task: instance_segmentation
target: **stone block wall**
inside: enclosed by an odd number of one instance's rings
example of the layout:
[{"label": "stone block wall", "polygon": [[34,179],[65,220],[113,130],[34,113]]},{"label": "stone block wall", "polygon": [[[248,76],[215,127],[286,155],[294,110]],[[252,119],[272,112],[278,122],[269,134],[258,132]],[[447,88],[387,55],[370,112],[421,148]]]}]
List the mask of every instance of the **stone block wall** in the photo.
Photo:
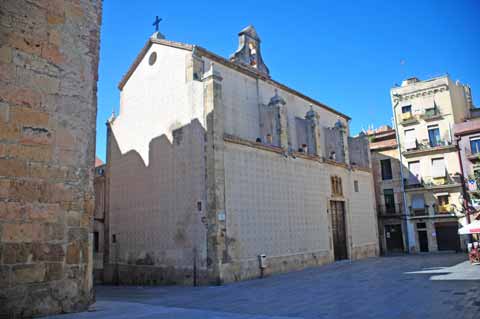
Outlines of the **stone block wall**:
[{"label": "stone block wall", "polygon": [[41,1],[3,0],[0,4],[0,317],[14,318],[84,310],[92,302],[92,257],[91,234],[93,207],[93,175],[95,144],[96,96],[101,8],[101,0],[45,0]]}]

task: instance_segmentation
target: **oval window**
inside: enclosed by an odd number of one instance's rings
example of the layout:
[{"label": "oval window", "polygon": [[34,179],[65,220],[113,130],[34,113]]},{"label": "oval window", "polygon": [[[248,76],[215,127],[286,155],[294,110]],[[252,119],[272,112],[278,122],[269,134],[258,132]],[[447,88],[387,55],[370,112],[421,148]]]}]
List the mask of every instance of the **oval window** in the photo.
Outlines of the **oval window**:
[{"label": "oval window", "polygon": [[156,62],[157,56],[156,52],[152,52],[149,57],[149,65],[153,65]]}]

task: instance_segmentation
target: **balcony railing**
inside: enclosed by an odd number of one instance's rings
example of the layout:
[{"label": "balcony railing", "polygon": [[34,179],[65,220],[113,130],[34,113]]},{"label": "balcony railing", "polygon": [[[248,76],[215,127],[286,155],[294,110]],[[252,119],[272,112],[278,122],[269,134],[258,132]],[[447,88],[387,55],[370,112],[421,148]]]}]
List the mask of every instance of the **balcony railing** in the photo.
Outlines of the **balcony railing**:
[{"label": "balcony railing", "polygon": [[403,154],[405,156],[411,156],[415,154],[423,154],[429,152],[434,152],[447,149],[453,148],[456,146],[448,139],[443,139],[434,141],[425,140],[419,141],[417,140],[414,148],[406,149],[405,144],[403,148],[404,149]]},{"label": "balcony railing", "polygon": [[456,174],[447,174],[443,177],[433,177],[429,176],[419,177],[415,179],[405,179],[404,181],[405,189],[417,189],[415,188],[435,189],[449,187],[454,187],[461,186],[462,181],[460,176]]},{"label": "balcony railing", "polygon": [[410,212],[410,216],[413,217],[420,217],[429,216],[429,206],[427,205],[425,205],[424,208],[413,208],[410,206],[409,208]]},{"label": "balcony railing", "polygon": [[467,148],[464,148],[464,152],[466,157],[472,162],[475,162],[480,161],[480,152],[472,152],[471,149]]},{"label": "balcony railing", "polygon": [[393,205],[378,205],[377,209],[379,217],[390,217],[401,216],[403,213],[402,205],[400,204],[395,204]]},{"label": "balcony railing", "polygon": [[440,118],[442,115],[438,109],[438,108],[435,107],[435,108],[426,109],[422,115],[420,117],[426,121],[433,120]]},{"label": "balcony railing", "polygon": [[455,205],[451,204],[443,204],[445,205],[434,204],[433,207],[435,215],[450,215],[455,213]]},{"label": "balcony railing", "polygon": [[401,113],[400,116],[400,124],[405,125],[416,123],[418,122],[418,118],[417,120],[416,115],[415,117],[411,111],[409,112]]}]

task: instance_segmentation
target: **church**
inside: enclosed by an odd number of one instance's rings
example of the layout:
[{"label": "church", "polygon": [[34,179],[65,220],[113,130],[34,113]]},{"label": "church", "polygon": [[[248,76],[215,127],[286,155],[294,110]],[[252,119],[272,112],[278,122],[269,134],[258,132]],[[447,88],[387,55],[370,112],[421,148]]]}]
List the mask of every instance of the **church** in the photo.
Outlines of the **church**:
[{"label": "church", "polygon": [[107,202],[105,221],[104,281],[123,284],[217,284],[254,278],[321,265],[344,259],[354,260],[379,254],[373,182],[368,139],[362,135],[350,137],[348,116],[273,79],[262,55],[260,37],[253,26],[248,26],[238,34],[238,49],[227,59],[199,46],[167,40],[158,30],[152,35],[120,82],[120,113],[110,118],[107,124],[107,162],[105,167]]}]

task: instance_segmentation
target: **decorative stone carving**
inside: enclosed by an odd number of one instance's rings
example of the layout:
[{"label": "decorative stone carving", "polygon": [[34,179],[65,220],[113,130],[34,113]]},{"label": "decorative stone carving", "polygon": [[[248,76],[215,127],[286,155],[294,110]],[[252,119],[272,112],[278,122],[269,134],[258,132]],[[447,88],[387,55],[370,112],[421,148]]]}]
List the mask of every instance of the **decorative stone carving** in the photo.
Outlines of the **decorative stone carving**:
[{"label": "decorative stone carving", "polygon": [[237,63],[248,66],[255,69],[259,72],[269,77],[269,71],[267,67],[264,63],[261,55],[260,44],[260,39],[255,29],[251,24],[245,28],[239,33],[239,46],[237,50],[230,58],[231,61]]}]

